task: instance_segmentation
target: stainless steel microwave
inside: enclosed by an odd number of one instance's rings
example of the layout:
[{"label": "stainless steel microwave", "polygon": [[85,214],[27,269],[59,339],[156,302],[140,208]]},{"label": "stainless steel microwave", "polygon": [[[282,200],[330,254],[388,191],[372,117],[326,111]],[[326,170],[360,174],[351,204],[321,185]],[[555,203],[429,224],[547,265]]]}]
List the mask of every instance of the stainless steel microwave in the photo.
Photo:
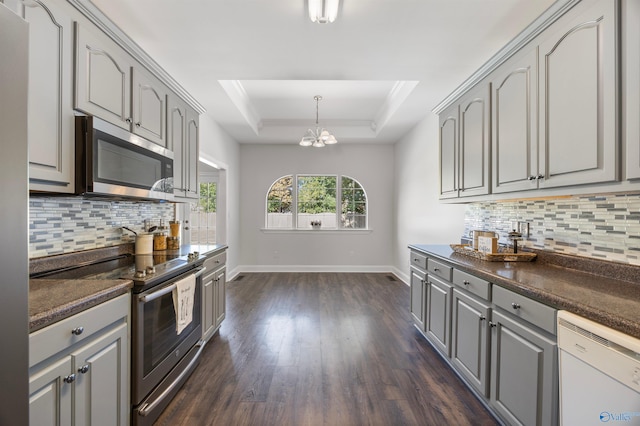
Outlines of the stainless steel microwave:
[{"label": "stainless steel microwave", "polygon": [[76,160],[75,178],[77,195],[104,196],[115,198],[132,198],[173,201],[173,152],[161,146],[127,131],[110,123],[93,116],[77,116],[75,124]]}]

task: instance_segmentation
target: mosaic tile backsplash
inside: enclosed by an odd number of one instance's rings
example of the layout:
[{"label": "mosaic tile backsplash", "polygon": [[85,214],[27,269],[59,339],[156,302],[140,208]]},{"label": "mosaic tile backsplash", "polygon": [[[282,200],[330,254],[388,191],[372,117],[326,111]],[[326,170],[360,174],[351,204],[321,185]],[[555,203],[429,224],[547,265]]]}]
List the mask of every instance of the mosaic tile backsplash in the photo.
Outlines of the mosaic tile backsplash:
[{"label": "mosaic tile backsplash", "polygon": [[31,196],[29,203],[29,257],[33,258],[117,245],[134,241],[132,234],[121,229],[122,225],[137,231],[142,231],[144,219],[150,219],[154,225],[158,225],[159,219],[163,219],[166,223],[175,217],[174,205],[170,203],[161,203],[130,201],[120,201],[84,199],[79,197],[49,197]]},{"label": "mosaic tile backsplash", "polygon": [[580,196],[542,200],[522,200],[474,203],[467,206],[465,217],[465,236],[470,236],[470,232],[475,229],[496,230],[500,235],[500,243],[506,243],[514,221],[525,221],[530,223],[530,237],[518,244],[523,246],[550,251],[640,265],[640,195],[614,195]]}]

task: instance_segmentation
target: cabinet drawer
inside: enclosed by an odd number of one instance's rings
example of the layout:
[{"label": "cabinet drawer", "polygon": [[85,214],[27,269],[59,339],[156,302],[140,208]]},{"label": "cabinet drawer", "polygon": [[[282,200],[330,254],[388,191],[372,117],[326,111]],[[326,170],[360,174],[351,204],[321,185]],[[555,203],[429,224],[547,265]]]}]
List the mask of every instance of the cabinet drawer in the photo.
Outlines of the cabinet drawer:
[{"label": "cabinet drawer", "polygon": [[[126,294],[112,299],[39,330],[29,334],[29,363],[30,367],[67,348],[90,337],[95,333],[116,322],[126,322],[129,314],[130,302],[130,295]],[[79,335],[71,332],[82,327],[82,331]]]},{"label": "cabinet drawer", "polygon": [[450,282],[452,278],[452,270],[453,268],[443,263],[436,261],[432,259],[428,259],[428,273],[436,275]]},{"label": "cabinet drawer", "polygon": [[425,270],[427,269],[427,257],[419,253],[412,251],[410,254],[410,263],[411,265],[422,269]]},{"label": "cabinet drawer", "polygon": [[533,300],[527,297],[498,286],[494,285],[492,295],[494,304],[498,307],[520,318],[529,322],[556,336],[556,309]]},{"label": "cabinet drawer", "polygon": [[464,272],[454,269],[453,272],[453,283],[462,288],[486,300],[490,300],[490,284],[489,282]]},{"label": "cabinet drawer", "polygon": [[226,263],[226,251],[223,252],[207,258],[204,263],[204,265],[207,269],[207,273],[211,272],[217,269]]}]

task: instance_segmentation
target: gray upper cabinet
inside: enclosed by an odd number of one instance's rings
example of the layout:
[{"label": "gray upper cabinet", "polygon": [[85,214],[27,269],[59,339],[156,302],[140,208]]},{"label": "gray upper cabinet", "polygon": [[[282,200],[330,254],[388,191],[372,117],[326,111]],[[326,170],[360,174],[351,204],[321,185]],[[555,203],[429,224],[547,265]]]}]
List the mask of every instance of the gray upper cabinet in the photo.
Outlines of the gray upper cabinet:
[{"label": "gray upper cabinet", "polygon": [[623,29],[623,50],[625,57],[625,66],[623,73],[625,88],[623,92],[625,96],[625,127],[626,155],[626,179],[640,179],[640,2],[633,0],[627,0],[622,3],[624,8],[621,14]]},{"label": "gray upper cabinet", "polygon": [[133,126],[132,131],[141,136],[153,141],[166,148],[167,146],[167,129],[166,125],[168,89],[156,78],[149,73],[138,67],[132,69],[133,88],[132,99]]},{"label": "gray upper cabinet", "polygon": [[458,198],[458,131],[459,109],[457,104],[440,114],[439,134],[440,140],[440,199]]},{"label": "gray upper cabinet", "polygon": [[537,127],[537,49],[531,49],[524,55],[520,54],[504,64],[492,79],[492,157],[493,175],[492,192],[499,193],[532,189],[537,188],[538,162]]},{"label": "gray upper cabinet", "polygon": [[174,195],[184,198],[197,199],[199,195],[198,170],[199,152],[199,115],[190,108],[179,98],[171,92],[168,97],[168,129],[169,147],[174,153]]},{"label": "gray upper cabinet", "polygon": [[617,1],[581,2],[547,30],[539,46],[539,78],[540,128],[539,171],[542,176],[539,186],[543,188],[580,184],[589,184],[614,181],[618,179],[617,104]]},{"label": "gray upper cabinet", "polygon": [[465,97],[460,103],[459,115],[460,119],[459,144],[459,197],[489,194],[490,187],[489,174],[490,140],[489,136],[490,122],[490,88],[483,84]]},{"label": "gray upper cabinet", "polygon": [[166,121],[168,88],[139,65],[121,48],[104,34],[94,29],[89,29],[76,22],[76,54],[75,109],[94,115],[141,136],[163,147],[167,147]]},{"label": "gray upper cabinet", "polygon": [[131,87],[131,69],[133,61],[111,40],[96,29],[90,29],[76,22],[76,70],[75,93],[75,108],[88,114],[92,114],[121,127],[129,130],[132,122],[131,113],[130,91]]},{"label": "gray upper cabinet", "polygon": [[440,172],[441,177],[440,198],[445,199],[489,194],[490,188],[489,171],[490,157],[490,140],[489,136],[490,122],[490,91],[486,85],[482,85],[440,115]]},{"label": "gray upper cabinet", "polygon": [[74,193],[74,170],[73,166],[74,152],[72,99],[72,37],[73,25],[71,17],[61,5],[49,0],[34,0],[30,1],[10,0],[5,4],[29,23],[29,68],[28,123],[29,165],[30,190]]}]

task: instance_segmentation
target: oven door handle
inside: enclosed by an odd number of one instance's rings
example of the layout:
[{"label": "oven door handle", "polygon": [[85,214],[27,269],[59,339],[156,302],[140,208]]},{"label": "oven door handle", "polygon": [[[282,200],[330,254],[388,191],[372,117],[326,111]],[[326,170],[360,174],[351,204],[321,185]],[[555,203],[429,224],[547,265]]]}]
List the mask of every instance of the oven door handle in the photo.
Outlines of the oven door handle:
[{"label": "oven door handle", "polygon": [[[171,292],[176,288],[176,283],[165,287],[160,290],[144,295],[140,296],[139,300],[145,303],[154,300],[167,294]],[[203,266],[195,269],[196,273],[194,274],[196,278],[200,276],[205,272],[207,268]]]},{"label": "oven door handle", "polygon": [[143,417],[147,416],[158,405],[168,396],[175,387],[181,385],[181,382],[186,375],[190,373],[193,367],[198,360],[205,346],[206,342],[201,340],[195,345],[200,347],[192,359],[186,367],[180,374],[155,400],[150,403],[145,403],[137,410],[139,415]]}]

